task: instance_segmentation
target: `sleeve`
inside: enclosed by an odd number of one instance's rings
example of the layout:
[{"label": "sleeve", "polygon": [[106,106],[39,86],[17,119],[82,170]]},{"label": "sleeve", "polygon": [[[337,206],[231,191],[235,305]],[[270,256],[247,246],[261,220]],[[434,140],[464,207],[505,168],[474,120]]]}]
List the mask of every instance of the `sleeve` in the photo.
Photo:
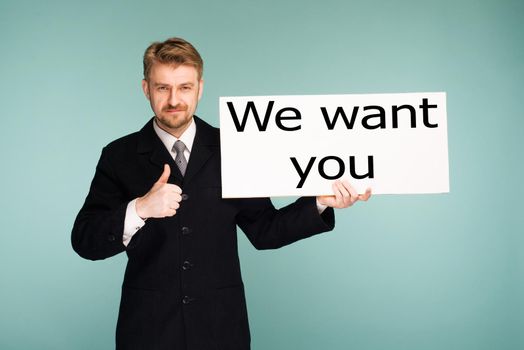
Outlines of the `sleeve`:
[{"label": "sleeve", "polygon": [[126,247],[123,243],[124,221],[127,207],[129,200],[124,197],[124,192],[110,164],[106,147],[102,152],[100,159],[97,165],[94,177],[84,204],[78,214],[74,223],[71,236],[71,241],[73,249],[81,256],[86,259],[95,260],[104,259],[112,256],[124,251]]},{"label": "sleeve", "polygon": [[145,224],[145,220],[144,220],[137,214],[136,207],[136,198],[127,205],[126,209],[124,225],[123,238],[123,244],[127,247],[132,238],[136,232],[142,228]]},{"label": "sleeve", "polygon": [[335,224],[335,220],[333,208],[328,207],[320,214],[314,197],[301,197],[295,202],[287,206],[276,210],[269,199],[247,199],[237,215],[237,223],[256,249],[275,249],[290,244],[299,240],[324,232],[332,230]]}]

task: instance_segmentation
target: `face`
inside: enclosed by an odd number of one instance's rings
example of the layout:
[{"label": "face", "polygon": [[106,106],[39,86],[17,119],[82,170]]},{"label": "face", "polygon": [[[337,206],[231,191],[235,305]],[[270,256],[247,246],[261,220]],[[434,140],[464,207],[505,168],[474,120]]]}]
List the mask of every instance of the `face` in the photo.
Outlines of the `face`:
[{"label": "face", "polygon": [[176,67],[167,64],[155,63],[150,70],[149,79],[142,81],[142,86],[145,96],[149,100],[157,122],[160,127],[176,137],[179,137],[189,126],[202,94],[203,86],[203,80],[198,78],[198,74],[196,68],[186,65],[180,65]]}]

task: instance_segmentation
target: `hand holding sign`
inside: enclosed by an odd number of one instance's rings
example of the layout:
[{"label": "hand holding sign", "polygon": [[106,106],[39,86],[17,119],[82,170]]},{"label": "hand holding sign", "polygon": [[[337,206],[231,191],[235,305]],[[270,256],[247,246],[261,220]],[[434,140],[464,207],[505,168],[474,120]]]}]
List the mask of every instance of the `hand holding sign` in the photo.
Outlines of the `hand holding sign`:
[{"label": "hand holding sign", "polygon": [[335,208],[346,208],[352,206],[355,202],[360,201],[366,201],[370,198],[371,194],[371,190],[369,187],[364,194],[358,194],[357,192],[350,184],[347,180],[337,180],[333,183],[332,187],[334,194],[333,196],[318,196],[317,200],[320,204]]},{"label": "hand holding sign", "polygon": [[136,204],[136,210],[138,215],[143,219],[154,217],[155,218],[169,217],[175,215],[181,200],[181,190],[178,186],[167,182],[170,175],[170,166],[165,163],[163,173],[157,181],[153,185],[147,194],[137,199]]}]

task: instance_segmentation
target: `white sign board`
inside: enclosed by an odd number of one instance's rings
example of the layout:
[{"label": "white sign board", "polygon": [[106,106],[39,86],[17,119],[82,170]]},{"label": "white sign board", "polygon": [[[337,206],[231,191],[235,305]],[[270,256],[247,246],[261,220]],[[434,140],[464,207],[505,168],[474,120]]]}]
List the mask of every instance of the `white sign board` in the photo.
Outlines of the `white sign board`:
[{"label": "white sign board", "polygon": [[284,196],[311,196],[332,194],[331,183],[337,178],[346,178],[360,194],[369,186],[375,194],[441,193],[449,191],[446,103],[446,94],[442,92],[431,93],[276,96],[220,97],[220,121],[222,172],[222,194],[224,198]]}]

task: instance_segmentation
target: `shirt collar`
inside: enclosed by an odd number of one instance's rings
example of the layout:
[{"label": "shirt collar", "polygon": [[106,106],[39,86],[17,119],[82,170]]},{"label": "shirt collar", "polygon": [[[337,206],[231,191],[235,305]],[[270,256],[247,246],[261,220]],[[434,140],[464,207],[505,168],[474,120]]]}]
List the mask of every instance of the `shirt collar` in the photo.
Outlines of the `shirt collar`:
[{"label": "shirt collar", "polygon": [[191,152],[192,147],[196,133],[196,125],[192,117],[191,119],[191,123],[189,126],[179,138],[177,138],[169,133],[162,129],[158,126],[155,118],[153,125],[155,131],[158,136],[169,152],[172,150],[174,143],[178,140],[182,141],[185,145],[187,150]]}]

